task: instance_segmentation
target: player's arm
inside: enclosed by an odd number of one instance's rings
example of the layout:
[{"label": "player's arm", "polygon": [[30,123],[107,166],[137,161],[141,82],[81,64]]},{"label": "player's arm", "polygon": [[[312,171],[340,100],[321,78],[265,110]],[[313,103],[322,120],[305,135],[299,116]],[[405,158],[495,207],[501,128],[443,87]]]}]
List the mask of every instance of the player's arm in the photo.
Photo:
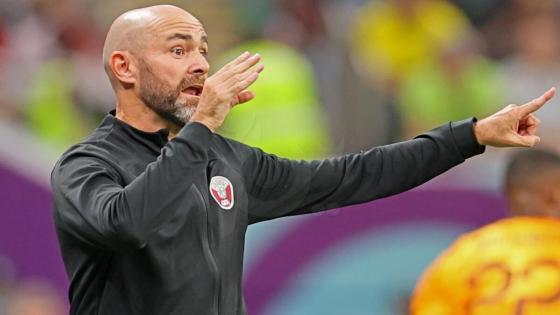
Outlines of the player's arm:
[{"label": "player's arm", "polygon": [[460,122],[447,124],[408,141],[374,148],[366,152],[318,161],[305,162],[283,159],[257,151],[252,156],[253,162],[246,164],[257,166],[252,169],[247,168],[244,173],[250,173],[246,182],[252,203],[249,210],[251,223],[288,215],[294,215],[315,212],[368,201],[402,192],[421,184],[462,162],[469,157],[483,152],[485,148],[477,143],[472,127],[472,119]]},{"label": "player's arm", "polygon": [[288,215],[304,214],[368,201],[402,192],[417,186],[440,174],[468,158],[484,151],[483,145],[502,146],[531,146],[538,142],[536,131],[539,123],[532,113],[553,97],[556,90],[552,89],[542,96],[522,106],[511,106],[493,115],[478,122],[471,120],[447,124],[408,141],[374,148],[364,153],[350,155],[321,161],[299,162],[282,159],[254,150],[244,172],[251,202],[249,213],[251,223]]}]

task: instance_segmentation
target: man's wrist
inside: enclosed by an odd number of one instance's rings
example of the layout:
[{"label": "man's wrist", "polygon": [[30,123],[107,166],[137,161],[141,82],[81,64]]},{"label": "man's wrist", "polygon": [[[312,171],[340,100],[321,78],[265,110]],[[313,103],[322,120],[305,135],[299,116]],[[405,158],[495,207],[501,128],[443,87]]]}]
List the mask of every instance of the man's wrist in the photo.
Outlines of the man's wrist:
[{"label": "man's wrist", "polygon": [[190,121],[191,122],[196,122],[205,125],[210,131],[215,132],[217,128],[213,122],[213,120],[209,118],[204,115],[197,113],[195,113],[192,117]]},{"label": "man's wrist", "polygon": [[455,122],[450,122],[451,132],[454,140],[458,150],[462,156],[465,159],[484,152],[485,150],[485,146],[480,144],[480,143],[476,137],[475,130],[476,117],[472,117],[471,118]]},{"label": "man's wrist", "polygon": [[479,121],[475,120],[474,119],[472,126],[474,135],[477,142],[481,145],[485,145],[485,144],[483,140],[483,133],[480,126]]}]

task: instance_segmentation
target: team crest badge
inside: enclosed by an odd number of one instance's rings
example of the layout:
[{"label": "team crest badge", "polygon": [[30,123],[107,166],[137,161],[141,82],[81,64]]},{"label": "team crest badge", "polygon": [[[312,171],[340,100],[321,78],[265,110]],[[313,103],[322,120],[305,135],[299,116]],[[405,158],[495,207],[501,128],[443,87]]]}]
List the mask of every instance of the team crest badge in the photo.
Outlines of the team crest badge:
[{"label": "team crest badge", "polygon": [[222,176],[215,176],[212,177],[209,185],[209,189],[211,194],[213,198],[218,204],[222,209],[228,210],[232,208],[234,204],[234,199],[233,186],[230,181],[226,178]]}]

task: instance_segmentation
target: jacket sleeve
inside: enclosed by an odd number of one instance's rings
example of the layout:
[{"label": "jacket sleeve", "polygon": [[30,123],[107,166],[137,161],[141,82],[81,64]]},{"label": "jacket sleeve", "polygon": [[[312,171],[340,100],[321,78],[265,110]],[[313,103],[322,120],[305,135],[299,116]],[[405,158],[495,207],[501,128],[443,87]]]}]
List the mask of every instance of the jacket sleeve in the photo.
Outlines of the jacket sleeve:
[{"label": "jacket sleeve", "polygon": [[208,160],[208,149],[212,133],[204,125],[192,123],[185,126],[174,139],[165,146],[157,160],[148,165],[144,172],[124,187],[121,178],[109,164],[102,159],[86,152],[78,154],[71,154],[60,161],[52,172],[51,181],[55,204],[55,221],[59,230],[72,235],[78,239],[91,245],[105,249],[140,248],[144,247],[153,232],[175,215],[177,211],[184,211],[176,206],[178,198],[184,198],[196,179],[202,177]]},{"label": "jacket sleeve", "polygon": [[266,154],[256,148],[244,164],[245,183],[249,193],[249,224],[279,217],[309,213],[365,202],[402,192],[417,186],[444,172],[454,166],[463,162],[466,158],[484,152],[485,147],[478,144],[472,128],[475,118],[459,122],[449,123],[408,141],[374,148],[366,152],[319,161],[293,161]]}]

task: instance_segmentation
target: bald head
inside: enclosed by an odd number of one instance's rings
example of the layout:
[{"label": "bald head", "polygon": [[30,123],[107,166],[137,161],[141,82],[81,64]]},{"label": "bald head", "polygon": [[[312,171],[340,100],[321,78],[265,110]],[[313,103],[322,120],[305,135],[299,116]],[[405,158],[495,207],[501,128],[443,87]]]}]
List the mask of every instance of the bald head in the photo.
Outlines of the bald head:
[{"label": "bald head", "polygon": [[143,130],[151,130],[157,126],[161,129],[162,124],[171,129],[180,127],[189,121],[197,106],[204,83],[208,75],[209,65],[206,58],[208,51],[207,35],[201,23],[185,10],[171,5],[159,5],[129,11],[118,17],[111,26],[106,38],[103,55],[104,66],[115,92],[117,117],[125,121],[134,122],[138,126],[151,120]]},{"label": "bald head", "polygon": [[170,5],[157,5],[128,11],[119,16],[112,24],[107,34],[103,51],[103,62],[105,70],[113,85],[118,81],[115,76],[111,67],[111,57],[114,52],[127,52],[138,58],[142,58],[146,48],[152,40],[158,36],[161,30],[157,27],[165,24],[175,19],[183,19],[195,25],[202,25],[196,18],[186,11],[178,7]]}]

